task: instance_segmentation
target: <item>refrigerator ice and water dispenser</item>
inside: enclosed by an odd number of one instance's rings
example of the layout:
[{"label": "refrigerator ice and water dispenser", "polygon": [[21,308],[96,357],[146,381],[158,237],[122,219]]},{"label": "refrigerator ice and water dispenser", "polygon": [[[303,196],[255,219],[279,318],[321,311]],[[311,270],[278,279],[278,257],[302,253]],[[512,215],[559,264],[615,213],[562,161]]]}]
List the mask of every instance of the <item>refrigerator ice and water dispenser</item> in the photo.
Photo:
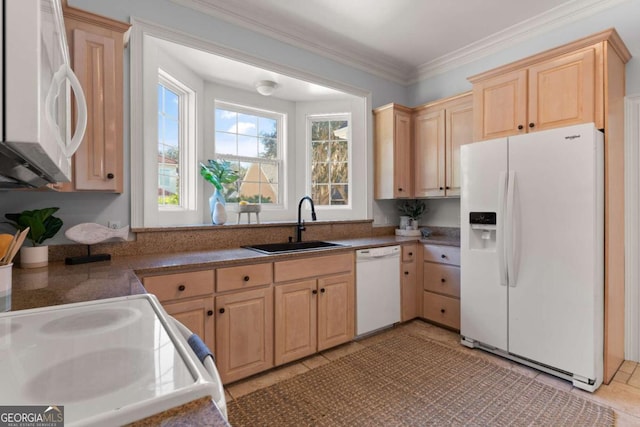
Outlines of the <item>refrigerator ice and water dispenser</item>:
[{"label": "refrigerator ice and water dispenser", "polygon": [[470,249],[483,250],[495,250],[496,246],[496,212],[469,212],[470,236],[469,243]]}]

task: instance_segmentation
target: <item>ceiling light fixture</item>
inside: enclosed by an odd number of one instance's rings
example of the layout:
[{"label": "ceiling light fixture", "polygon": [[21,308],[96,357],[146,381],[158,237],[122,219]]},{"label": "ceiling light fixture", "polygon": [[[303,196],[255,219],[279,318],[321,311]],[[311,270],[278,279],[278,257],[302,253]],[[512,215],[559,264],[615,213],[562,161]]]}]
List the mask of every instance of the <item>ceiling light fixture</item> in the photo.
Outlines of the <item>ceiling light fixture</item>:
[{"label": "ceiling light fixture", "polygon": [[258,92],[259,93],[264,96],[269,96],[273,94],[278,87],[278,85],[276,82],[268,80],[263,80],[256,82],[255,87]]}]

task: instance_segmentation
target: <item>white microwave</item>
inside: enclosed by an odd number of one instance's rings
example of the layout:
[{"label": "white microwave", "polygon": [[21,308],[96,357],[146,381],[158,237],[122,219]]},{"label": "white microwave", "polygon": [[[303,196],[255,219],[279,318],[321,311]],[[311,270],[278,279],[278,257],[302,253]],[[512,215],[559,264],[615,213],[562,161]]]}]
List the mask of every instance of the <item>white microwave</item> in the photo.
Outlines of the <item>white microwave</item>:
[{"label": "white microwave", "polygon": [[[0,189],[24,186],[38,187],[48,183],[69,181],[71,176],[71,157],[81,143],[86,126],[86,102],[79,82],[71,68],[60,0],[4,0],[0,11],[3,37],[1,45],[0,92],[2,102],[0,108],[0,135]],[[75,95],[77,116],[75,133],[71,135],[71,94]]]}]

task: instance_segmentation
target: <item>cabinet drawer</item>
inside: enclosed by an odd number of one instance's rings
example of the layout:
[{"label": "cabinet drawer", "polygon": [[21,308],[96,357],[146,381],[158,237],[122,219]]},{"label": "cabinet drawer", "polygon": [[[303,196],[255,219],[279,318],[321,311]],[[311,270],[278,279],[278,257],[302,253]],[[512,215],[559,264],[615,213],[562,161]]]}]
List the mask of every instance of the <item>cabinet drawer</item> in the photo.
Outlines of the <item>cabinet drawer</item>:
[{"label": "cabinet drawer", "polygon": [[188,272],[157,276],[151,276],[143,278],[143,284],[147,291],[157,296],[160,301],[164,301],[188,298],[196,296],[213,294],[214,288],[214,277],[213,270],[203,270],[205,271]]},{"label": "cabinet drawer", "polygon": [[217,291],[221,292],[233,290],[247,289],[259,286],[268,285],[272,283],[272,263],[264,263],[262,264],[257,264],[223,268],[217,269],[216,273],[217,275]]},{"label": "cabinet drawer", "polygon": [[354,253],[337,255],[321,256],[278,262],[274,263],[274,272],[275,282],[282,282],[328,275],[330,274],[345,273],[353,271],[354,265]]},{"label": "cabinet drawer", "polygon": [[423,316],[424,318],[450,327],[456,329],[460,329],[460,303],[458,299],[439,295],[425,291],[423,298]]},{"label": "cabinet drawer", "polygon": [[438,245],[424,244],[424,261],[436,262],[441,263],[450,264],[460,266],[460,248],[451,246],[442,246]]},{"label": "cabinet drawer", "polygon": [[424,290],[444,294],[455,297],[460,297],[460,267],[426,262],[424,263],[423,278],[423,282]]},{"label": "cabinet drawer", "polygon": [[402,262],[412,262],[416,259],[417,251],[417,246],[415,245],[405,245],[407,246],[402,246]]}]

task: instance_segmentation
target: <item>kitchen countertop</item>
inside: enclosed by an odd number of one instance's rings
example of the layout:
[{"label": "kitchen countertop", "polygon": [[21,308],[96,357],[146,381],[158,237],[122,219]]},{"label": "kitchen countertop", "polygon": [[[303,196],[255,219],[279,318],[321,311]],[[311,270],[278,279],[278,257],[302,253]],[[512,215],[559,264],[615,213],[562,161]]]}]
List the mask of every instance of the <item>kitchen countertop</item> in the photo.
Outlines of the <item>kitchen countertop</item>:
[{"label": "kitchen countertop", "polygon": [[[12,276],[12,310],[18,310],[146,293],[138,276],[189,269],[212,268],[223,266],[246,264],[263,261],[272,262],[299,257],[351,251],[365,248],[415,242],[454,246],[460,246],[459,236],[443,235],[434,235],[427,239],[420,239],[416,237],[385,236],[365,238],[334,240],[330,241],[347,246],[315,251],[268,255],[242,248],[179,253],[160,255],[146,255],[115,258],[109,261],[77,265],[66,265],[61,262],[50,263],[48,267],[29,269],[14,268]],[[179,417],[174,409],[134,424],[141,425],[153,425],[162,421],[163,425],[191,425],[199,416],[207,425],[220,426],[228,425],[211,402],[207,404],[193,402],[178,408]]]}]

